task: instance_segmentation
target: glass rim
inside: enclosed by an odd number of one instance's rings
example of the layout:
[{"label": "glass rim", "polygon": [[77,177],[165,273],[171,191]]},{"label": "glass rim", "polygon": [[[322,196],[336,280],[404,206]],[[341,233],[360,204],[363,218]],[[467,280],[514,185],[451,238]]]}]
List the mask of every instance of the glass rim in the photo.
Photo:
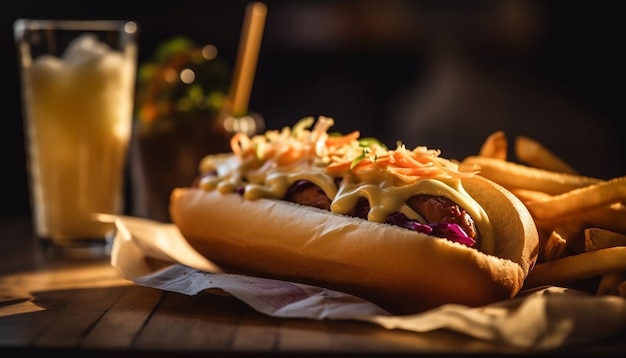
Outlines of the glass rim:
[{"label": "glass rim", "polygon": [[35,19],[19,18],[14,21],[13,27],[16,34],[22,33],[27,30],[80,30],[103,31],[124,31],[125,33],[132,34],[136,32],[138,27],[136,22],[131,20],[73,20],[51,19]]}]

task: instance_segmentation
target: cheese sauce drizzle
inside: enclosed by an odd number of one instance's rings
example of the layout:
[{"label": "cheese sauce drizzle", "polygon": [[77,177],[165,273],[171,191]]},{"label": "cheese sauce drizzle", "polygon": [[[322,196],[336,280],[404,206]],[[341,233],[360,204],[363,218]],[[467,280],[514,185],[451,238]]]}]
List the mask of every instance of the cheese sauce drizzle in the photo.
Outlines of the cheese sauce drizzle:
[{"label": "cheese sauce drizzle", "polygon": [[[385,222],[388,215],[400,211],[409,218],[426,224],[424,219],[405,203],[410,197],[419,194],[440,195],[450,199],[467,211],[474,220],[480,233],[480,250],[487,253],[494,253],[494,240],[488,216],[484,210],[464,189],[461,182],[462,178],[474,175],[474,172],[460,172],[456,163],[439,157],[440,151],[419,146],[410,151],[400,142],[395,150],[390,150],[374,138],[361,138],[358,131],[343,135],[331,136],[327,131],[335,124],[332,118],[320,116],[316,124],[313,117],[303,118],[292,127],[268,131],[264,134],[250,137],[242,133],[235,134],[230,141],[234,155],[226,154],[209,155],[202,160],[199,168],[201,173],[216,171],[216,176],[203,177],[199,185],[203,190],[217,190],[223,193],[231,193],[244,188],[243,197],[249,201],[262,198],[283,199],[292,183],[302,180],[310,181],[320,187],[331,200],[331,211],[342,214],[349,213],[360,197],[364,197],[370,202],[369,221]],[[341,187],[337,189],[335,178],[343,178]]]}]

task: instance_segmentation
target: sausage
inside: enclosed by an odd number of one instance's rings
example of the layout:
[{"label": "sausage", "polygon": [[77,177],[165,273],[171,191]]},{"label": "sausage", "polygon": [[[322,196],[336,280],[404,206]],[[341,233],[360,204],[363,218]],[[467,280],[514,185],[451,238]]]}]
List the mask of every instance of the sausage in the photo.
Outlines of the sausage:
[{"label": "sausage", "polygon": [[[442,222],[456,224],[462,228],[471,238],[476,239],[479,234],[474,221],[469,214],[458,205],[451,200],[443,196],[425,195],[417,195],[410,198],[406,203],[429,223],[437,223]],[[330,210],[331,200],[319,186],[307,181],[298,181],[291,186],[283,199],[284,200],[304,205],[315,207],[326,210]],[[365,219],[369,210],[369,204],[365,198],[360,198],[355,207],[348,215]]]},{"label": "sausage", "polygon": [[418,213],[429,223],[445,222],[459,225],[471,238],[477,238],[478,232],[474,221],[468,213],[458,205],[451,200],[443,196],[425,195],[417,195],[410,198],[406,203]]},{"label": "sausage", "polygon": [[298,181],[289,188],[283,200],[296,203],[303,205],[315,207],[330,211],[331,200],[328,197],[320,187],[308,181]]}]

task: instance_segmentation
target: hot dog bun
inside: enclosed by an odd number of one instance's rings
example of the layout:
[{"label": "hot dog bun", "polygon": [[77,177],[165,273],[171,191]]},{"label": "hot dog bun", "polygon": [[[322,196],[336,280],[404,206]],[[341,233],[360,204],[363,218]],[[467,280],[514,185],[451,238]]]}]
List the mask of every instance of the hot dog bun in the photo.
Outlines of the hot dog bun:
[{"label": "hot dog bun", "polygon": [[476,248],[388,224],[366,220],[311,207],[269,198],[247,199],[239,193],[197,188],[178,188],[171,193],[170,208],[171,219],[179,228],[182,234],[197,251],[227,271],[306,283],[341,291],[367,299],[396,314],[416,313],[448,303],[478,306],[513,297],[518,293],[537,258],[538,236],[532,217],[524,205],[512,194],[502,187],[476,174],[461,178],[463,187],[486,212],[494,244],[486,254]]}]

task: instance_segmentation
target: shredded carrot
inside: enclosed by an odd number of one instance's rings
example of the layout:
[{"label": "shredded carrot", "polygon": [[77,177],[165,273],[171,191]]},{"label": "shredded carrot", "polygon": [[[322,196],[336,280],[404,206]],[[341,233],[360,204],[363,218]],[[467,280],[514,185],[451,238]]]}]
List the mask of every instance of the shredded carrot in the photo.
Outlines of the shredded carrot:
[{"label": "shredded carrot", "polygon": [[293,147],[288,147],[276,155],[275,158],[277,165],[282,166],[287,166],[292,164],[298,161],[304,156],[302,150],[298,150]]},{"label": "shredded carrot", "polygon": [[326,145],[329,146],[338,146],[344,144],[349,144],[357,140],[360,136],[360,132],[358,131],[354,131],[350,133],[342,136],[338,136],[328,137],[326,140]]}]

